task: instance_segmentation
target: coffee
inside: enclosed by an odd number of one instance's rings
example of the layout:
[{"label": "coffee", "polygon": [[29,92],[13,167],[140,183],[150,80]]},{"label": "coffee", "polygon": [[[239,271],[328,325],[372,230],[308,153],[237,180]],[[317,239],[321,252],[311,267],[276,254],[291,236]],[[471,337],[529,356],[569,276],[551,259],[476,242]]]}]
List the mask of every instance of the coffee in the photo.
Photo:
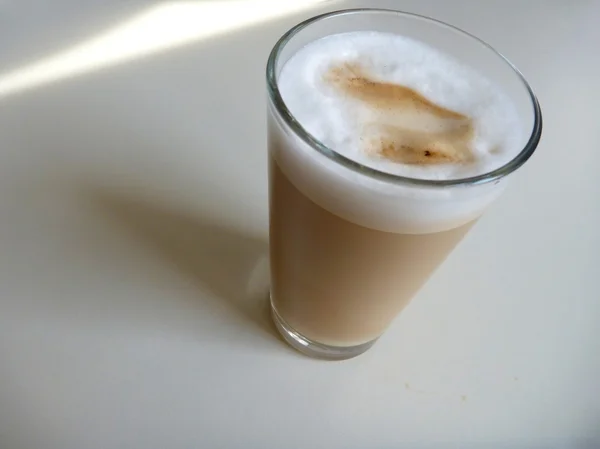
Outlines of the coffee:
[{"label": "coffee", "polygon": [[288,325],[308,339],[332,346],[343,347],[360,345],[376,339],[408,302],[420,287],[469,229],[473,221],[450,230],[429,234],[407,234],[378,231],[364,227],[338,217],[313,202],[300,192],[283,173],[275,160],[271,158],[270,165],[271,200],[270,243],[273,306]]},{"label": "coffee", "polygon": [[[342,348],[368,344],[378,338],[494,199],[500,194],[504,184],[487,184],[467,189],[460,187],[431,189],[418,183],[388,182],[334,162],[287,128],[274,110],[269,121],[270,219],[272,302],[278,323],[298,337],[325,346]],[[304,130],[330,150],[365,167],[398,176],[426,180],[452,180],[487,173],[512,159],[521,149],[518,117],[513,105],[498,87],[474,71],[437,50],[407,37],[387,33],[359,31],[328,36],[304,46],[285,63],[277,81],[285,105]]]}]

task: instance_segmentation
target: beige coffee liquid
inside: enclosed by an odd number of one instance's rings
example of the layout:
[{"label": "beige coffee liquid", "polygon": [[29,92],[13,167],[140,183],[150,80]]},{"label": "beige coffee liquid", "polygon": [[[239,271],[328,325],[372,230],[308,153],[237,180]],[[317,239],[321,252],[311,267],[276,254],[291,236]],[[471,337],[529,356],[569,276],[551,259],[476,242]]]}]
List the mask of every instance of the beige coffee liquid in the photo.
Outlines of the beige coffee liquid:
[{"label": "beige coffee liquid", "polygon": [[343,219],[318,206],[299,191],[279,168],[276,161],[270,158],[270,251],[273,306],[288,324],[305,337],[331,346],[351,346],[361,344],[379,337],[427,279],[471,227],[472,221],[450,231],[416,235],[384,232],[366,228]]}]

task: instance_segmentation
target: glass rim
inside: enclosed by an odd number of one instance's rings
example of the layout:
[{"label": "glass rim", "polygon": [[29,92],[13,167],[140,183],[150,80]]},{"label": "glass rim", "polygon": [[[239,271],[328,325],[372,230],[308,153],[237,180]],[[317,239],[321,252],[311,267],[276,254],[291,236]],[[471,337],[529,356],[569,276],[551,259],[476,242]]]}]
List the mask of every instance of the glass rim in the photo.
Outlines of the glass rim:
[{"label": "glass rim", "polygon": [[[514,172],[530,158],[536,149],[541,138],[542,128],[542,113],[538,100],[531,87],[523,75],[513,63],[489,44],[474,35],[448,23],[426,16],[397,10],[374,8],[359,8],[355,9],[343,9],[318,15],[308,19],[296,25],[286,32],[276,43],[269,56],[266,69],[267,87],[269,97],[276,110],[287,126],[309,146],[335,163],[360,174],[385,182],[396,184],[431,187],[443,187],[477,185],[496,181]],[[474,40],[495,54],[511,68],[523,84],[531,100],[534,116],[534,121],[531,134],[523,149],[507,163],[495,169],[476,176],[444,180],[433,180],[396,175],[367,166],[355,161],[328,147],[307,131],[291,113],[284,102],[278,87],[278,75],[276,69],[280,54],[290,40],[301,31],[314,23],[334,17],[364,13],[371,14],[386,14],[418,19],[441,26]]]}]

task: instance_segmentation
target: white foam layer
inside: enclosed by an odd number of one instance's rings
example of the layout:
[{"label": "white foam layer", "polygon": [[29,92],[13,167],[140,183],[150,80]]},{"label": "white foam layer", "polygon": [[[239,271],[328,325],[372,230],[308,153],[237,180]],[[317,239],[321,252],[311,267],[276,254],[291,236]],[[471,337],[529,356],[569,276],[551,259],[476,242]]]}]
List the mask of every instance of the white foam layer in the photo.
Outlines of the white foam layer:
[{"label": "white foam layer", "polygon": [[[424,44],[400,35],[375,32],[354,32],[329,36],[307,45],[290,58],[279,75],[279,89],[288,109],[307,131],[330,148],[364,165],[394,174],[423,179],[451,179],[467,177],[491,171],[512,159],[521,150],[518,115],[511,102],[499,88],[470,68]],[[270,123],[271,151],[281,168],[301,191],[317,203],[336,214],[364,226],[392,232],[424,233],[450,229],[478,217],[488,204],[499,195],[503,183],[476,187],[444,189],[418,188],[383,182],[350,170],[326,158],[292,134],[276,119]],[[437,105],[468,117],[474,127],[469,162],[425,165],[398,163],[364,150],[365,124],[374,120],[371,108],[331,86],[326,80],[327,70],[345,64],[358,64],[378,82],[398,84],[412,89]]]},{"label": "white foam layer", "polygon": [[[485,173],[506,163],[519,151],[520,134],[506,130],[519,130],[518,114],[512,104],[499,88],[473,70],[448,56],[419,41],[395,34],[375,32],[353,32],[329,36],[309,44],[294,55],[285,65],[279,76],[279,89],[287,107],[307,131],[330,148],[362,164],[394,174],[425,179],[446,179],[461,178]],[[469,164],[411,165],[395,163],[363,150],[365,123],[377,120],[368,106],[331,87],[325,80],[327,72],[332,66],[357,63],[374,79],[411,88],[438,105],[465,115],[473,120],[475,132],[472,148],[474,159]]]}]

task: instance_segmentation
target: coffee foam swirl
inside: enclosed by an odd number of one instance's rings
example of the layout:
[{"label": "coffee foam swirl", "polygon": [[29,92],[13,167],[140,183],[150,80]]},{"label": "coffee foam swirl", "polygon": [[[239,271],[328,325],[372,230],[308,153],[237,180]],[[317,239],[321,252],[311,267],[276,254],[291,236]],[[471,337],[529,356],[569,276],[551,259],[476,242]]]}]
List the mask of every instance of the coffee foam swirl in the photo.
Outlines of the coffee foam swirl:
[{"label": "coffee foam swirl", "polygon": [[[511,102],[498,87],[471,69],[435,49],[417,41],[395,34],[360,31],[332,35],[313,42],[301,49],[286,62],[278,77],[279,90],[286,105],[294,117],[309,133],[333,150],[363,165],[396,175],[435,180],[462,178],[488,172],[510,160],[519,151],[520,131],[518,116]],[[337,164],[316,151],[288,130],[274,112],[269,124],[270,153],[291,182],[305,195],[334,214],[363,226],[390,232],[423,233],[447,230],[478,217],[501,192],[504,182],[468,188],[434,189],[384,182]]]},{"label": "coffee foam swirl", "polygon": [[468,116],[438,105],[412,89],[401,85],[377,80],[365,72],[364,68],[357,63],[346,62],[332,67],[324,74],[324,81],[348,96],[357,99],[371,111],[372,121],[363,125],[361,141],[364,145],[363,152],[380,156],[397,163],[425,165],[447,163],[465,163],[473,160],[472,143],[474,135],[474,123]]}]

